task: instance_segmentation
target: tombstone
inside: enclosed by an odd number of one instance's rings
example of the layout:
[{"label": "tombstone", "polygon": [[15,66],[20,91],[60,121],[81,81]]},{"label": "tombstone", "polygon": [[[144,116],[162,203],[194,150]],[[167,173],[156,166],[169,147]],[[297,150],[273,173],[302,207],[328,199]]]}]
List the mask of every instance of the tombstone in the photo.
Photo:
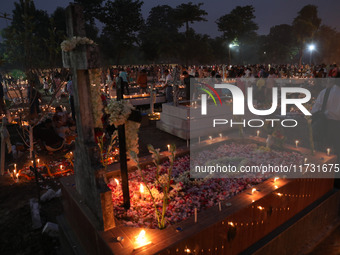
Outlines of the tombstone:
[{"label": "tombstone", "polygon": [[[102,230],[107,230],[115,227],[111,192],[104,181],[105,170],[100,161],[100,156],[97,144],[95,142],[90,86],[89,73],[88,69],[94,69],[99,67],[99,51],[96,45],[80,45],[70,52],[63,52],[63,63],[65,68],[71,68],[73,75],[73,81],[74,101],[76,116],[77,133],[75,155],[75,177],[76,189],[83,201],[95,216],[98,221],[96,225]],[[85,37],[85,23],[82,9],[79,5],[71,4],[66,8],[67,32],[69,38],[76,36]]]}]

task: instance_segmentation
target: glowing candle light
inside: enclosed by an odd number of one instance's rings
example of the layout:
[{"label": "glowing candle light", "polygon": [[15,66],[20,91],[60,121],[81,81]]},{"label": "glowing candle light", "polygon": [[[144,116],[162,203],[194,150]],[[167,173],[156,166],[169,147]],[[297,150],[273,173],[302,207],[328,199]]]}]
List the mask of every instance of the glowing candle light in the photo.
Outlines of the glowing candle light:
[{"label": "glowing candle light", "polygon": [[277,185],[273,186],[276,188],[274,189],[278,189],[278,186]]},{"label": "glowing candle light", "polygon": [[274,180],[274,184],[279,178],[279,177],[275,177]]},{"label": "glowing candle light", "polygon": [[39,165],[40,159],[37,159],[38,167]]},{"label": "glowing candle light", "polygon": [[232,226],[233,228],[234,226],[233,222],[228,222],[228,225]]},{"label": "glowing candle light", "polygon": [[254,188],[252,189],[252,193],[253,195],[255,191],[256,193],[256,188]]},{"label": "glowing candle light", "polygon": [[63,165],[60,165],[60,169],[62,172],[63,166]]},{"label": "glowing candle light", "polygon": [[114,181],[115,181],[118,186],[119,184],[119,180],[115,178]]},{"label": "glowing candle light", "polygon": [[260,134],[260,130],[257,130],[257,136],[258,138]]},{"label": "glowing candle light", "polygon": [[168,143],[167,147],[169,153],[170,151],[170,145]]},{"label": "glowing candle light", "polygon": [[331,149],[329,148],[327,148],[327,155],[330,156]]},{"label": "glowing candle light", "polygon": [[277,193],[277,194],[280,198],[283,194],[281,193]]},{"label": "glowing candle light", "polygon": [[297,148],[298,148],[299,140],[297,140],[295,141],[296,147]]},{"label": "glowing candle light", "polygon": [[16,166],[18,165],[14,164],[15,172],[17,170]]},{"label": "glowing candle light", "polygon": [[141,182],[140,187],[140,189],[141,199],[144,200],[144,186]]},{"label": "glowing candle light", "polygon": [[135,249],[137,249],[141,247],[145,246],[151,243],[152,242],[147,239],[145,230],[141,230],[139,234],[138,235],[137,237],[136,235],[135,242]]},{"label": "glowing candle light", "polygon": [[260,210],[264,210],[264,207],[260,206],[256,207]]}]

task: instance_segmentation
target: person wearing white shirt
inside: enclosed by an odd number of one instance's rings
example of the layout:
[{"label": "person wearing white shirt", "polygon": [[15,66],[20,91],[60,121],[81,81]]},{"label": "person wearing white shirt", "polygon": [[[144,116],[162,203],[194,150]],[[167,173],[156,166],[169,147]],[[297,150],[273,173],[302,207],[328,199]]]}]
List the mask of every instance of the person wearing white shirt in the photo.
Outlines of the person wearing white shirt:
[{"label": "person wearing white shirt", "polygon": [[[336,154],[338,158],[338,163],[340,163],[340,79],[335,80],[335,84],[331,87],[328,100],[326,105],[325,114],[327,118],[327,134],[329,137],[329,141],[334,150],[334,154]],[[312,109],[312,113],[316,113],[316,112],[321,110],[326,91],[326,89],[323,89],[318,96]],[[340,77],[340,73],[338,73],[337,77]]]},{"label": "person wearing white shirt", "polygon": [[167,68],[164,72],[165,78],[165,87],[164,85],[166,97],[167,102],[172,102],[173,100],[173,94],[172,96],[173,90],[172,85],[173,79]]}]

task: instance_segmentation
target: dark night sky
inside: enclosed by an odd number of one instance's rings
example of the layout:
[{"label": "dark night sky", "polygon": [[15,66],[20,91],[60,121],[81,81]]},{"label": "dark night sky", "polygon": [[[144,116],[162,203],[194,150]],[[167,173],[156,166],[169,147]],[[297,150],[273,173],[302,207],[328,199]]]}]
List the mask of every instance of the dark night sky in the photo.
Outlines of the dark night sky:
[{"label": "dark night sky", "polygon": [[[203,8],[208,12],[208,22],[199,22],[194,24],[193,27],[197,32],[209,34],[213,37],[220,35],[217,29],[215,22],[219,17],[229,12],[238,5],[253,5],[255,8],[256,23],[257,22],[259,26],[258,34],[268,34],[271,26],[282,24],[290,24],[297,15],[297,12],[304,6],[308,4],[313,4],[318,6],[319,15],[322,19],[322,23],[334,27],[340,32],[340,18],[339,14],[340,8],[340,0],[254,0],[191,0],[193,3],[204,2]],[[57,6],[66,7],[71,0],[34,0],[36,8],[45,10],[49,13],[53,12]],[[157,5],[167,4],[174,7],[184,2],[190,2],[183,0],[144,0],[144,4],[142,10],[144,18],[146,18],[151,8]],[[0,0],[0,12],[10,13],[14,7],[14,2],[17,0]],[[0,29],[5,27],[11,22],[1,19],[0,20]]]}]

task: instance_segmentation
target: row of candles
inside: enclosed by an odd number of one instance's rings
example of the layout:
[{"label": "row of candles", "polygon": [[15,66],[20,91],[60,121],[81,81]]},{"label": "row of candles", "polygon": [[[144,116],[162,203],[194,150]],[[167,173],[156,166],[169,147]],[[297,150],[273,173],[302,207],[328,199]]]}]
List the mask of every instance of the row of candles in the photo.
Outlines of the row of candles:
[{"label": "row of candles", "polygon": [[[19,181],[20,171],[17,171],[17,164],[14,164],[14,169],[12,173],[10,173],[10,176],[15,180],[13,181],[17,182]],[[37,167],[40,167],[45,165],[43,164],[40,165],[40,160],[38,157],[37,162]],[[61,164],[60,166],[59,164],[60,171],[63,171],[64,170],[64,166]],[[32,159],[31,163],[33,167],[34,165],[34,161]],[[72,155],[72,152],[71,153]]]},{"label": "row of candles", "polygon": [[[299,146],[300,141],[299,140],[295,140],[295,147],[298,148]],[[327,156],[330,156],[331,152],[331,149],[329,148],[326,149]],[[256,134],[258,134],[255,136],[259,137],[260,135],[260,130],[257,130]]]}]

